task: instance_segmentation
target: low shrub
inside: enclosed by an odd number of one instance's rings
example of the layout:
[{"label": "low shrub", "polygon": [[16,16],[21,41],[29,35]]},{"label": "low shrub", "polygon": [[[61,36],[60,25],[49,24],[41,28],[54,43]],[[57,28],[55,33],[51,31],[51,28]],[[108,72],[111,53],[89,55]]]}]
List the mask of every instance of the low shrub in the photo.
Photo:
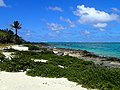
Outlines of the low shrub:
[{"label": "low shrub", "polygon": [[66,73],[67,72],[63,71],[65,70],[55,65],[50,64],[46,63],[47,64],[43,64],[32,69],[28,71],[27,70],[27,75],[34,76],[48,77],[51,78],[57,78],[64,77]]},{"label": "low shrub", "polygon": [[24,56],[30,58],[34,58],[32,59],[36,58],[35,59],[41,58],[41,53],[37,52],[29,51],[18,51],[14,53],[14,55],[19,56]]},{"label": "low shrub", "polygon": [[13,58],[11,59],[13,60],[7,60],[7,59],[3,61],[5,62],[2,62],[1,66],[0,64],[0,68],[2,71],[13,72],[18,72],[22,70],[22,71],[26,71],[28,69],[32,69],[34,66],[34,61],[30,60],[32,59],[24,56],[17,56]]},{"label": "low shrub", "polygon": [[5,57],[0,51],[0,62],[2,62],[5,58]]},{"label": "low shrub", "polygon": [[4,49],[5,52],[14,52],[19,51],[11,48],[9,49]]},{"label": "low shrub", "polygon": [[23,45],[29,48],[29,50],[39,50],[41,49],[37,46],[29,44],[25,44]]}]

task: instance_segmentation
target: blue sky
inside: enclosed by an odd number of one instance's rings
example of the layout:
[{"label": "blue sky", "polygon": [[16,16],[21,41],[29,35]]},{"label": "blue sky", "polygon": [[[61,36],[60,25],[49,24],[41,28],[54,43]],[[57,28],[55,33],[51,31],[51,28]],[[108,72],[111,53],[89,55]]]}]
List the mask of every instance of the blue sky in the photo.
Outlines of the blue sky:
[{"label": "blue sky", "polygon": [[52,42],[102,42],[119,42],[120,40],[120,4],[119,6],[120,0],[69,0],[0,0],[0,28],[4,29],[5,28],[10,28],[10,24],[14,21],[17,20],[21,23],[23,28],[20,30],[18,32],[21,37],[28,41],[35,42],[45,42],[43,41]]}]

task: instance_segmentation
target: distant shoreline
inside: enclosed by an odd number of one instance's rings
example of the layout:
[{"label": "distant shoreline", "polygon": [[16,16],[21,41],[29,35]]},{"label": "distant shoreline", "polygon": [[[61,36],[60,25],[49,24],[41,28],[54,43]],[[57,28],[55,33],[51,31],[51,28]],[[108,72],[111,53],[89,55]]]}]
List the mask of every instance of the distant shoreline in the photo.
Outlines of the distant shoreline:
[{"label": "distant shoreline", "polygon": [[119,58],[120,60],[120,54],[119,50],[120,44],[119,42],[53,42],[49,43],[50,42],[46,43],[56,47],[57,48],[64,48],[78,50],[87,50],[87,51],[95,54],[101,56],[106,57]]},{"label": "distant shoreline", "polygon": [[[56,52],[56,54],[61,55],[68,55],[74,57],[78,57],[76,58],[82,59],[88,61],[92,61],[97,65],[109,67],[120,68],[120,59],[115,57],[103,56],[101,54],[101,56],[94,53],[90,52],[86,50],[79,50],[64,48],[59,48],[54,46],[54,44],[50,44],[46,47],[49,49],[53,51],[54,52]],[[54,47],[51,47],[52,46]]]}]

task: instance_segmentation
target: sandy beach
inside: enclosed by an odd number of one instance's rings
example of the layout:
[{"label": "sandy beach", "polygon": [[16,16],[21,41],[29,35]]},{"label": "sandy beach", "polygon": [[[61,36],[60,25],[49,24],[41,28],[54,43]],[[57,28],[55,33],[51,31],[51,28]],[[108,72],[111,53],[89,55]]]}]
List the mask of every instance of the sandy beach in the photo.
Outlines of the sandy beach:
[{"label": "sandy beach", "polygon": [[73,82],[71,82],[64,78],[49,78],[37,77],[33,77],[25,75],[25,72],[14,73],[4,72],[0,72],[0,90],[87,90],[87,89],[80,86]]},{"label": "sandy beach", "polygon": [[[85,88],[81,87],[81,86],[76,84],[76,83],[68,81],[66,78],[50,78],[38,77],[34,77],[28,76],[24,73],[26,72],[18,72],[14,73],[8,72],[0,72],[0,90],[88,90]],[[17,50],[26,50],[25,47],[21,46],[21,48],[20,48],[17,46],[12,47]],[[11,55],[11,53],[9,52],[3,52],[3,54],[7,57],[5,58],[9,58]]]},{"label": "sandy beach", "polygon": [[[36,76],[36,77],[27,76],[26,73],[27,72],[6,72],[0,71],[0,90],[88,90],[87,88],[83,88],[81,85],[77,85],[77,83],[73,82],[67,80],[67,78],[50,78],[40,77]],[[64,49],[58,48],[52,49],[47,48],[48,50],[54,52],[54,54],[59,55],[57,56],[62,56],[66,55],[79,58],[85,60],[89,61],[93,61],[96,64],[100,64],[102,66],[119,67],[120,66],[120,62],[117,61],[120,60],[116,58],[102,57],[98,56],[87,51],[81,50]],[[11,48],[20,51],[30,51],[25,46],[19,45],[15,45]],[[11,54],[15,52],[10,52],[2,51],[2,55],[3,53],[7,59],[11,60],[12,59],[10,58],[15,56]],[[36,59],[32,58],[30,59],[35,61],[33,62],[39,62],[46,63],[49,59],[48,60],[43,58],[44,59]],[[65,67],[61,65],[57,65],[59,66],[58,67],[63,68]],[[112,61],[108,60],[111,59]],[[87,82],[89,82],[88,80]]]},{"label": "sandy beach", "polygon": [[[14,73],[8,72],[0,72],[0,90],[87,90],[87,89],[82,87],[81,85],[77,85],[77,83],[71,82],[69,81],[65,78],[50,78],[38,77],[34,77],[28,76],[24,73],[26,72],[18,72]],[[27,50],[25,49],[26,47],[21,46],[21,48],[18,47],[20,46],[15,46],[14,44],[14,47],[11,47],[14,49],[22,51],[20,50]],[[11,55],[11,53],[9,52],[3,52],[3,54],[7,57],[5,58],[9,58]],[[39,60],[42,61],[43,63],[43,60]],[[36,61],[38,61],[37,59]]]}]

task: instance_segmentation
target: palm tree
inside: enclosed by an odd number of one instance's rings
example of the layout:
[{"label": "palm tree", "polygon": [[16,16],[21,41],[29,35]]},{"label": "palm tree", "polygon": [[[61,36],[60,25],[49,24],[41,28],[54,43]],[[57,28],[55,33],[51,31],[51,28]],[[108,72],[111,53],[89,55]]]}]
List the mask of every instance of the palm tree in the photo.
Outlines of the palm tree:
[{"label": "palm tree", "polygon": [[15,34],[15,43],[17,43],[17,35],[18,37],[17,33],[18,29],[21,29],[22,28],[20,23],[18,21],[14,21],[13,24],[11,24],[12,29],[14,29],[16,33]]}]

